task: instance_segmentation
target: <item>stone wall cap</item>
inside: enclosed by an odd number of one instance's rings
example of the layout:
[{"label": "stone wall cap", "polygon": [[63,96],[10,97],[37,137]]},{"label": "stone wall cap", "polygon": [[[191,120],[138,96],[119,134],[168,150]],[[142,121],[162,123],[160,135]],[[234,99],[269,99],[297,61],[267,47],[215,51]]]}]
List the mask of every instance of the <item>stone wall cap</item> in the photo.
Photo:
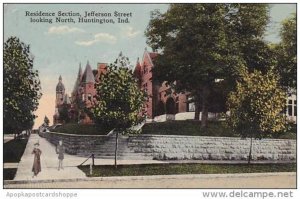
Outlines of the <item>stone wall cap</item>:
[{"label": "stone wall cap", "polygon": [[107,135],[89,135],[75,134],[71,134],[56,132],[48,132],[46,133],[53,134],[62,135],[66,136],[81,137],[110,137]]},{"label": "stone wall cap", "polygon": [[[165,135],[147,134],[133,134],[131,135],[127,135],[130,137],[162,137],[179,138],[185,138],[183,137],[190,138],[206,138],[210,139],[214,138],[221,139],[230,139],[243,140],[247,140],[251,138],[234,137],[228,137],[210,136],[199,136],[181,135]],[[291,139],[276,139],[268,138],[264,138],[259,140],[266,141],[291,141],[295,142],[297,140]]]}]

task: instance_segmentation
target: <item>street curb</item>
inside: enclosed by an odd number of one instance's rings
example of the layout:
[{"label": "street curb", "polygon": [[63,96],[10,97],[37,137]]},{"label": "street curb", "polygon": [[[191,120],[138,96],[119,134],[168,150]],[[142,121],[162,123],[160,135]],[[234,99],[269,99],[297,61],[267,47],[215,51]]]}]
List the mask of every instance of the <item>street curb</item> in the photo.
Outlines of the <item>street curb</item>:
[{"label": "street curb", "polygon": [[140,176],[124,176],[102,177],[91,177],[85,178],[63,179],[56,179],[34,180],[30,181],[26,180],[4,180],[4,185],[15,184],[20,184],[41,183],[45,183],[66,182],[91,181],[117,181],[138,180],[146,180],[167,179],[201,179],[222,178],[233,178],[258,177],[279,176],[295,176],[296,178],[296,172],[275,172],[271,173],[248,173],[226,174],[195,174],[173,175],[162,175]]}]

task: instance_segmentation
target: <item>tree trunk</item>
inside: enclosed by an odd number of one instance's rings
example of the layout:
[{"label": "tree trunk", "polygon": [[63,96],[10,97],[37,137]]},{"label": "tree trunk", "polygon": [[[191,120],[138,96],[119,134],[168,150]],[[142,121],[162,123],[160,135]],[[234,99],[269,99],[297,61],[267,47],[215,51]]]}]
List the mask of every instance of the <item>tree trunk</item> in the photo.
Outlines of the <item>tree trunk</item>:
[{"label": "tree trunk", "polygon": [[197,99],[195,102],[195,113],[194,120],[199,121],[200,117],[199,119],[200,111],[200,105]]},{"label": "tree trunk", "polygon": [[207,86],[205,86],[203,87],[202,98],[202,106],[201,123],[201,127],[207,127],[208,115],[208,100],[209,90]]},{"label": "tree trunk", "polygon": [[252,139],[253,139],[251,136],[250,143],[250,147],[248,159],[248,164],[252,163],[251,162],[252,154]]},{"label": "tree trunk", "polygon": [[116,133],[115,146],[115,168],[117,168],[117,157],[118,143],[118,133],[119,133],[117,129]]}]

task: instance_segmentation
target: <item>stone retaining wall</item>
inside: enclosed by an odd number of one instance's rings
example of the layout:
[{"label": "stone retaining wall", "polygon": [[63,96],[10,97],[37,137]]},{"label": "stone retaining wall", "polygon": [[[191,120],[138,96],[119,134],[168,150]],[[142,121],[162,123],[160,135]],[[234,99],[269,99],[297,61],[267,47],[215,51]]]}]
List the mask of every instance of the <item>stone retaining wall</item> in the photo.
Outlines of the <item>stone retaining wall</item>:
[{"label": "stone retaining wall", "polygon": [[[188,159],[211,160],[246,160],[249,153],[250,139],[245,139],[230,137],[219,137],[197,136],[187,136],[153,135],[137,135],[135,136],[129,136],[128,146],[136,153],[151,154],[154,159]],[[280,161],[285,160],[287,161],[296,160],[296,140],[276,139],[262,139],[260,140],[253,140],[252,157],[255,160],[269,160]]]},{"label": "stone retaining wall", "polygon": [[[250,143],[250,139],[243,139],[235,137],[220,137],[198,136],[183,136],[161,135],[131,135],[129,136],[120,136],[119,144],[125,145],[120,149],[119,154],[122,159],[147,159],[170,160],[194,159],[197,160],[246,160],[248,156]],[[114,138],[111,136],[102,135],[98,136],[73,135],[51,132],[43,134],[47,140],[56,145],[60,139],[62,139],[66,148],[66,153],[77,155],[88,155],[92,153],[98,154],[98,157],[103,157],[108,156],[107,151],[114,151]],[[253,140],[252,156],[253,160],[289,161],[296,161],[296,140],[280,139],[262,139],[260,140]]]}]

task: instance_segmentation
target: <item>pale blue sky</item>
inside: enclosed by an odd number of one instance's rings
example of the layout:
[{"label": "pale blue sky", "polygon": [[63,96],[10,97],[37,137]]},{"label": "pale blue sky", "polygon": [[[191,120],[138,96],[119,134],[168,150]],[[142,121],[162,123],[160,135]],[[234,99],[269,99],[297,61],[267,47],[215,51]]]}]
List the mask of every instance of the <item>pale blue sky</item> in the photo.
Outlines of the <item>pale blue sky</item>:
[{"label": "pale blue sky", "polygon": [[[40,117],[38,123],[46,115],[52,120],[52,116],[54,112],[54,103],[55,87],[58,81],[59,75],[62,75],[66,90],[70,94],[74,84],[80,61],[84,69],[87,59],[95,70],[97,62],[103,62],[108,63],[114,61],[121,50],[129,59],[134,66],[138,57],[141,57],[146,46],[146,40],[144,33],[150,19],[150,10],[159,9],[163,12],[167,10],[168,4],[26,4],[10,4],[4,6],[4,41],[10,36],[18,36],[25,44],[30,44],[32,53],[35,57],[34,63],[34,67],[39,70],[44,95],[41,100],[41,106],[48,106],[49,110],[41,107],[37,113]],[[130,24],[84,24],[32,23],[29,22],[29,17],[25,17],[25,11],[41,11],[49,12],[66,11],[81,12],[86,11],[107,12],[119,11],[126,12],[132,12],[133,16]],[[272,4],[270,12],[271,20],[266,36],[266,40],[270,42],[279,42],[279,30],[281,21],[296,12],[296,4]]]}]

